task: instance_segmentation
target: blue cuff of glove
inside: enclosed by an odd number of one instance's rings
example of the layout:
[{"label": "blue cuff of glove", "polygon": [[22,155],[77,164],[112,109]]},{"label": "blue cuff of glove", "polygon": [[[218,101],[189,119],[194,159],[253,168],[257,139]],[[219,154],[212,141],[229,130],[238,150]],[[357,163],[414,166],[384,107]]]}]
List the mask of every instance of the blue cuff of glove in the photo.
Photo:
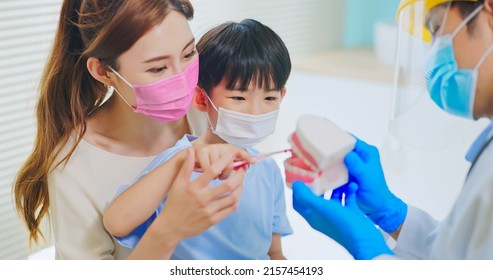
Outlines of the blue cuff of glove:
[{"label": "blue cuff of glove", "polygon": [[353,257],[357,260],[372,260],[378,257],[383,255],[394,256],[394,254],[392,250],[390,250],[387,246],[383,247],[374,248],[373,249],[369,243],[370,246],[366,247],[368,248],[362,252],[360,252],[354,256]]},{"label": "blue cuff of glove", "polygon": [[356,260],[371,260],[383,255],[395,256],[393,252],[388,246],[381,232],[374,227],[374,231],[365,233],[366,237],[372,236],[371,238],[367,238],[356,240],[355,243],[361,242],[356,247],[361,249],[359,250],[354,250],[350,252]]},{"label": "blue cuff of glove", "polygon": [[401,226],[405,219],[407,214],[407,210],[408,206],[400,199],[393,195],[392,199],[389,200],[390,202],[387,209],[389,209],[388,211],[371,214],[367,215],[371,220],[383,230],[388,233],[393,233]]}]

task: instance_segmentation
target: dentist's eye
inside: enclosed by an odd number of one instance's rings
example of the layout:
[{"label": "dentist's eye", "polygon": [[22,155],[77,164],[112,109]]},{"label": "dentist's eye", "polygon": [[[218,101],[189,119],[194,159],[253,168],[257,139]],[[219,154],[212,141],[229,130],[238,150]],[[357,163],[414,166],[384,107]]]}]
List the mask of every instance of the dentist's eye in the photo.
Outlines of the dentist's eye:
[{"label": "dentist's eye", "polygon": [[436,26],[431,26],[430,28],[430,32],[433,38],[434,37],[435,37],[437,32],[440,30],[440,26],[438,25]]},{"label": "dentist's eye", "polygon": [[232,100],[237,101],[241,101],[245,100],[245,98],[240,96],[233,96],[235,97],[230,97]]}]

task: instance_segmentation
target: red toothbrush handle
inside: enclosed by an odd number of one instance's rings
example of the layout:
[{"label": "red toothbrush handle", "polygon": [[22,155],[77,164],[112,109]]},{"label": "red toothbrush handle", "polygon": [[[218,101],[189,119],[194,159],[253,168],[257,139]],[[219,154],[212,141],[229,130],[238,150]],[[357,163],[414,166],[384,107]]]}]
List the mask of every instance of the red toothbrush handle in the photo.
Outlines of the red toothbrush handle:
[{"label": "red toothbrush handle", "polygon": [[239,162],[235,162],[233,165],[233,170],[237,170],[248,165],[249,165],[249,163],[245,161],[237,161]]}]

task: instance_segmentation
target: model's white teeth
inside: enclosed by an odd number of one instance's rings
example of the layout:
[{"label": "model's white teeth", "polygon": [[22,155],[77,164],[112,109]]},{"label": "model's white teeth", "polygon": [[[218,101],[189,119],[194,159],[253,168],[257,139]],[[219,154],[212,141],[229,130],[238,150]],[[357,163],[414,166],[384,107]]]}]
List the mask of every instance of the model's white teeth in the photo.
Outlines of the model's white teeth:
[{"label": "model's white teeth", "polygon": [[296,174],[298,174],[304,176],[308,176],[313,177],[317,176],[318,172],[315,172],[310,170],[306,170],[290,164],[286,162],[285,163],[285,169],[290,172]]},{"label": "model's white teeth", "polygon": [[312,170],[317,170],[317,167],[312,164],[303,154],[298,146],[294,144],[294,142],[291,137],[288,138],[288,141],[292,149],[292,153],[298,158],[299,158]]}]

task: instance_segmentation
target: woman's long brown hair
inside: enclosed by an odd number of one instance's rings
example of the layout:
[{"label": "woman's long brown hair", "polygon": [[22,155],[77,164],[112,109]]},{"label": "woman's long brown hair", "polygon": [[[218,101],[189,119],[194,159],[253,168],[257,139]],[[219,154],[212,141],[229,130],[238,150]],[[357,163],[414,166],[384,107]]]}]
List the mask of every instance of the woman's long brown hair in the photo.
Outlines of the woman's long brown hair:
[{"label": "woman's long brown hair", "polygon": [[[42,219],[49,216],[49,207],[48,178],[50,173],[61,164],[67,162],[86,131],[86,121],[90,113],[102,104],[107,91],[106,87],[91,76],[86,66],[87,58],[96,57],[104,64],[118,69],[117,58],[134,44],[146,32],[163,21],[166,16],[172,9],[181,13],[189,20],[193,15],[193,9],[188,0],[127,0],[123,1],[105,0],[64,0],[62,7],[54,42],[41,79],[36,107],[37,129],[33,150],[15,178],[13,189],[16,208],[26,225],[29,232],[29,240],[38,243],[40,237],[45,239],[40,227]],[[66,153],[62,153],[72,134],[75,138],[75,144]]]}]

